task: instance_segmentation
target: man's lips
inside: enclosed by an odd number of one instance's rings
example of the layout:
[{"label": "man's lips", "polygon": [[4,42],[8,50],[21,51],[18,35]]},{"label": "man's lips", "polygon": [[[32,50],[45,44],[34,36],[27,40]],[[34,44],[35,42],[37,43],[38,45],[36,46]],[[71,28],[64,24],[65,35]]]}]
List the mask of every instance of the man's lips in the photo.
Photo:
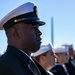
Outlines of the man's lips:
[{"label": "man's lips", "polygon": [[41,42],[42,39],[40,37],[37,41],[37,42]]}]

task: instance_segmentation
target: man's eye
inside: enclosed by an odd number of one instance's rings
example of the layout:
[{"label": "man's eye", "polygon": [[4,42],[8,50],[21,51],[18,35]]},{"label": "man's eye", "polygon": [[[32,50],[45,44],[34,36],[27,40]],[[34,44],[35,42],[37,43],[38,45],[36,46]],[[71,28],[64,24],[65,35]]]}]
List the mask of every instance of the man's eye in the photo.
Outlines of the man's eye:
[{"label": "man's eye", "polygon": [[31,28],[38,29],[38,27],[36,26],[34,26]]}]

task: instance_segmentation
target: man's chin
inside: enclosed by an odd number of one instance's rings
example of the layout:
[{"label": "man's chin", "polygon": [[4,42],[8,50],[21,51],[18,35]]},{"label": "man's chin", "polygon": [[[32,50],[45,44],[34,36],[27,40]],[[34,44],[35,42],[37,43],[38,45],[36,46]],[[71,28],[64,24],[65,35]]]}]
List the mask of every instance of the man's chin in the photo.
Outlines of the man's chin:
[{"label": "man's chin", "polygon": [[32,52],[32,53],[36,52],[40,49],[37,49]]},{"label": "man's chin", "polygon": [[33,48],[32,53],[33,53],[39,50],[40,48],[41,42],[39,42],[35,44]]}]

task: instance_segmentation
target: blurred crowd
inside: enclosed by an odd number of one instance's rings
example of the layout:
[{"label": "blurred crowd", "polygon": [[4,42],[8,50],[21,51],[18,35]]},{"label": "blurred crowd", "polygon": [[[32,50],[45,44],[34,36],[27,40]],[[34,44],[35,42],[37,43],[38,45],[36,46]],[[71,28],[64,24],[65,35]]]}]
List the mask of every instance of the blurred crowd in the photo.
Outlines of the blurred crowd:
[{"label": "blurred crowd", "polygon": [[47,45],[42,45],[38,51],[32,54],[35,58],[40,64],[40,66],[41,64],[43,68],[49,73],[51,74],[49,75],[75,75],[75,52],[72,44],[64,44],[56,48],[53,48],[52,44],[51,43]]}]

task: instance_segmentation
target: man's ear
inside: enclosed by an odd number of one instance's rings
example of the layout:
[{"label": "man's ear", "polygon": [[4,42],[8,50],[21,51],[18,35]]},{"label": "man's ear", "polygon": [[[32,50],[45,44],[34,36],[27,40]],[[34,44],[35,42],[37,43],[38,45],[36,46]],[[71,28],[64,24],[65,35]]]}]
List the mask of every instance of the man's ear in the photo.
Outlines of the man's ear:
[{"label": "man's ear", "polygon": [[12,35],[16,40],[20,39],[19,35],[18,30],[16,27],[12,27],[11,31],[12,29]]},{"label": "man's ear", "polygon": [[46,58],[46,57],[42,55],[40,56],[40,60],[45,61],[47,60],[45,60]]}]

